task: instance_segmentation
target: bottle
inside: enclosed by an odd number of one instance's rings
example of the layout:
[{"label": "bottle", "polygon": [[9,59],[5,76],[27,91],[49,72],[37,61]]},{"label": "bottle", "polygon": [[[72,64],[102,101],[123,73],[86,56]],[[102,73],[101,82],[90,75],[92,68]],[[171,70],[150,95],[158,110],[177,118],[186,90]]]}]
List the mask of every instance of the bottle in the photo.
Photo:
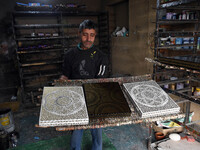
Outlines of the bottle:
[{"label": "bottle", "polygon": [[196,87],[196,89],[194,93],[194,96],[196,96],[200,97],[200,87]]},{"label": "bottle", "polygon": [[182,20],[186,20],[186,12],[184,10],[182,13]]},{"label": "bottle", "polygon": [[198,37],[197,48],[197,50],[200,50],[200,37]]}]

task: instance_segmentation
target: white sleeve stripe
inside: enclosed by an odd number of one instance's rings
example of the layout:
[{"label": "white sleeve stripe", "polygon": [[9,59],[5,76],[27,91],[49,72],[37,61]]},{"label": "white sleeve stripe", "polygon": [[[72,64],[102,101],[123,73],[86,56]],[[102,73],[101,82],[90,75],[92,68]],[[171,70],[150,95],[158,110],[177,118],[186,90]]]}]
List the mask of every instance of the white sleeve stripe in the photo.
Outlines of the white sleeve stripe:
[{"label": "white sleeve stripe", "polygon": [[102,65],[100,65],[100,69],[98,74],[99,76],[102,70]]},{"label": "white sleeve stripe", "polygon": [[104,75],[105,71],[105,67],[106,67],[104,64],[102,74],[100,75]]}]

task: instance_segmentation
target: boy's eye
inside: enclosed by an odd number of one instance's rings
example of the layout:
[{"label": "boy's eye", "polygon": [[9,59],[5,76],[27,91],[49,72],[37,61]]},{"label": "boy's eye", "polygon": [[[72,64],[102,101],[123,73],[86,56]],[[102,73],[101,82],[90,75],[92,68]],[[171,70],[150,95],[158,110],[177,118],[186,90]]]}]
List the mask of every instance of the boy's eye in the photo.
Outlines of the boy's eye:
[{"label": "boy's eye", "polygon": [[95,34],[91,34],[91,37],[95,37]]},{"label": "boy's eye", "polygon": [[83,36],[87,36],[87,34],[85,33],[83,33]]}]

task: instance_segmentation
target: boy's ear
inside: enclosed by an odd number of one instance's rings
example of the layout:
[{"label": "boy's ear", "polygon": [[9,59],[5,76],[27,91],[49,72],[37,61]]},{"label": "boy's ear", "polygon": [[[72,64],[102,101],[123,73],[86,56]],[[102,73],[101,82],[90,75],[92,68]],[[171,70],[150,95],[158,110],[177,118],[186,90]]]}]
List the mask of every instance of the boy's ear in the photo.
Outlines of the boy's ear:
[{"label": "boy's ear", "polygon": [[80,36],[81,32],[79,30],[78,32],[78,36]]}]

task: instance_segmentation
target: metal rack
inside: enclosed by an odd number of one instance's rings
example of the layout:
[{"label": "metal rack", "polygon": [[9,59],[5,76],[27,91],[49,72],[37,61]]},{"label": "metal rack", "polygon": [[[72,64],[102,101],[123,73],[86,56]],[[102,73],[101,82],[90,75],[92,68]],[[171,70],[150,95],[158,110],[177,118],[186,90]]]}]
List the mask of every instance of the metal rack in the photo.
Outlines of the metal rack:
[{"label": "metal rack", "polygon": [[[58,79],[62,73],[61,68],[63,60],[63,56],[64,52],[75,46],[78,42],[79,39],[77,34],[79,25],[76,23],[83,21],[83,18],[88,19],[91,17],[95,19],[98,27],[98,31],[97,36],[98,42],[96,45],[101,50],[108,55],[110,55],[108,23],[108,16],[107,12],[89,12],[69,11],[50,11],[17,11],[13,12],[13,28],[14,38],[16,42],[16,50],[20,80],[23,102],[26,104],[34,103],[37,104],[41,102],[38,98],[38,95],[41,95],[41,91],[37,91],[44,86],[50,86],[54,81],[54,79]],[[73,23],[65,22],[66,18],[75,18],[77,22]],[[42,20],[42,23],[38,22],[33,22],[37,19],[34,18],[42,18],[40,17],[47,18],[46,21]],[[44,33],[52,30],[57,32],[57,35],[53,36],[53,33]],[[69,34],[66,30],[72,31],[74,34]],[[44,31],[43,35],[36,34],[42,31]],[[20,23],[20,19],[23,20]],[[33,35],[30,33],[33,32]]]},{"label": "metal rack", "polygon": [[[157,0],[157,6],[156,27],[155,47],[155,51],[154,55],[156,58],[163,57],[161,51],[160,53],[160,49],[163,49],[174,50],[174,48],[181,46],[186,48],[177,50],[178,52],[182,52],[183,54],[185,51],[192,52],[188,54],[192,54],[197,53],[197,38],[199,35],[199,24],[200,20],[199,16],[200,6],[199,2],[196,0],[177,0],[161,3],[160,0]],[[161,46],[160,42],[162,37],[168,37],[166,36],[177,37],[187,37],[194,38],[194,41],[189,44],[183,44],[179,45],[175,44],[168,44],[164,46]],[[180,11],[184,11],[182,10],[188,11],[188,18],[186,19],[180,19],[179,20],[178,15],[173,18],[170,19],[166,17],[163,18],[162,14],[164,10],[166,16],[167,16],[167,12],[172,12],[176,14],[180,13]],[[192,30],[188,31],[187,30],[189,29],[186,29],[182,28],[184,24],[191,26]],[[166,31],[160,31],[160,30],[163,26],[166,27]],[[190,18],[189,12],[191,11],[194,13],[192,18],[191,16]],[[194,3],[196,4],[194,6],[193,2]],[[175,28],[176,29],[171,29],[171,28]],[[183,4],[188,4],[186,5]],[[190,48],[187,47],[192,47]]]},{"label": "metal rack", "polygon": [[[154,63],[154,75],[153,77],[167,93],[171,93],[177,96],[182,100],[177,103],[186,103],[186,114],[185,123],[187,126],[190,110],[191,102],[200,105],[200,98],[192,95],[192,87],[194,82],[198,85],[200,85],[200,60],[197,58],[200,58],[200,51],[197,47],[198,43],[198,37],[200,37],[199,30],[200,30],[199,26],[200,20],[200,1],[196,0],[175,0],[165,3],[161,3],[161,0],[157,0],[157,9],[156,24],[155,41],[154,56],[154,60],[146,58],[147,61]],[[190,11],[195,14],[195,18],[191,19],[180,20],[176,18],[172,19],[164,19],[165,17],[161,16],[165,13],[172,12],[177,14],[184,10],[190,12]],[[179,44],[174,42],[172,45],[170,37],[179,38],[193,38],[193,42]],[[175,89],[165,88],[164,85],[176,84],[178,83],[184,83],[184,88],[180,89]],[[161,44],[161,38],[165,38],[169,36],[168,44]],[[171,75],[178,78],[175,80],[170,80],[165,78],[165,76],[171,76]],[[195,122],[190,123],[195,125]]]}]

